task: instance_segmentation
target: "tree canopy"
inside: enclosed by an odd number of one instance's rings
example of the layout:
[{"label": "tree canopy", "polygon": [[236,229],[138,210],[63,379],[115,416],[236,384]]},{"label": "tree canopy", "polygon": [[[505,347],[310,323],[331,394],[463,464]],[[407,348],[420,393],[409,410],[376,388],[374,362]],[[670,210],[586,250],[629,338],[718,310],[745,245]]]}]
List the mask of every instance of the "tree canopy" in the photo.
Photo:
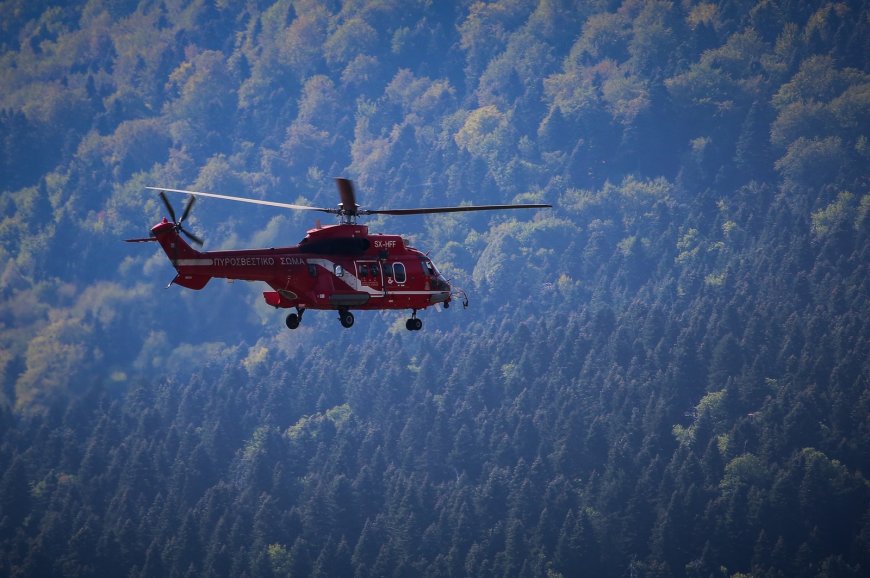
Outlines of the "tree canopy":
[{"label": "tree canopy", "polygon": [[[62,3],[1,0],[0,19],[0,576],[813,576],[864,576],[870,567],[870,269],[870,117],[870,13],[867,2],[502,0],[493,2],[361,1],[83,1]],[[164,285],[175,273],[160,253],[119,240],[143,235],[165,208],[145,186],[188,188],[320,206],[335,205],[334,175],[355,179],[361,202],[372,208],[466,203],[547,202],[555,209],[528,214],[468,214],[369,220],[371,227],[408,236],[471,296],[471,309],[427,313],[426,331],[407,333],[394,313],[366,313],[349,332],[322,313],[292,334],[262,299],[260,286],[211,284],[199,293]],[[312,224],[309,216],[202,200],[188,223],[211,249],[295,244]]]}]

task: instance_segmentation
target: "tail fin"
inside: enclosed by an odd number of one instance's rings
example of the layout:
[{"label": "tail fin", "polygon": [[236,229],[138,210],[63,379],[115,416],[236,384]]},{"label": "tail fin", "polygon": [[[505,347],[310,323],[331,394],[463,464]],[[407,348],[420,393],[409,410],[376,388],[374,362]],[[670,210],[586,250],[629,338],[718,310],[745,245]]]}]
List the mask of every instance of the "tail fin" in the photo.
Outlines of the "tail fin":
[{"label": "tail fin", "polygon": [[178,233],[174,224],[165,220],[151,229],[155,237],[178,273],[170,284],[176,284],[188,288],[196,290],[202,289],[211,279],[211,275],[203,275],[189,272],[190,265],[201,263],[203,254],[190,246]]},{"label": "tail fin", "polygon": [[185,259],[194,259],[199,257],[200,252],[192,248],[178,233],[174,224],[164,219],[162,222],[152,228],[151,232],[157,240],[172,263],[177,267],[178,260]]}]

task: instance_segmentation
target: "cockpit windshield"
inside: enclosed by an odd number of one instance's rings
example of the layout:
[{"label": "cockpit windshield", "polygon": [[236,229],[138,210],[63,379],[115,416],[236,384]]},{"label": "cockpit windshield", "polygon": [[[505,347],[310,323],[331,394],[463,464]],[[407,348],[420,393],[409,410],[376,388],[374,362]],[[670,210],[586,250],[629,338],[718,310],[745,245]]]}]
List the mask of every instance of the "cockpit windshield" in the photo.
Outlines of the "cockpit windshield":
[{"label": "cockpit windshield", "polygon": [[424,269],[429,276],[437,276],[438,274],[437,270],[436,270],[434,265],[431,261],[427,260],[423,260]]},{"label": "cockpit windshield", "polygon": [[428,259],[425,258],[421,260],[426,274],[429,278],[430,285],[433,290],[442,291],[449,291],[450,289],[448,284],[435,267],[433,263]]}]

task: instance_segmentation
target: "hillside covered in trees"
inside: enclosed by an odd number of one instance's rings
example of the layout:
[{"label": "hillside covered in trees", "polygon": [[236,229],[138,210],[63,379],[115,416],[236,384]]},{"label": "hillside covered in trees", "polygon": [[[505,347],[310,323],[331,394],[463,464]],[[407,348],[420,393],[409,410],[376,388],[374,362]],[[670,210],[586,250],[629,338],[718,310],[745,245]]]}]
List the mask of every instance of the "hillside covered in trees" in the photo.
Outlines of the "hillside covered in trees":
[{"label": "hillside covered in trees", "polygon": [[[0,576],[369,576],[858,577],[870,574],[870,9],[867,2],[628,0],[619,1],[223,0],[1,0],[0,16]],[[471,295],[469,310],[426,311],[424,331],[404,331],[404,314],[362,312],[348,331],[330,313],[312,312],[294,333],[262,299],[262,284],[211,284],[200,292],[165,286],[175,272],[157,249],[120,242],[146,233],[165,211],[151,184],[327,207],[337,204],[332,176],[353,178],[366,207],[519,202],[551,203],[552,211],[370,219],[371,229],[405,234]],[[309,216],[202,200],[189,221],[208,249],[292,245],[314,224]]]}]

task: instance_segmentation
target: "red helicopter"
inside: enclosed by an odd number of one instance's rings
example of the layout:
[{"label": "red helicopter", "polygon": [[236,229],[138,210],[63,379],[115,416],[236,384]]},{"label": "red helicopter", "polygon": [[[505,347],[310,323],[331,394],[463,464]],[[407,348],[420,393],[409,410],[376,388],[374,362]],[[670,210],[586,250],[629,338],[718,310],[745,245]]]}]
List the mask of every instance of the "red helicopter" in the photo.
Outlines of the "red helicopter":
[{"label": "red helicopter", "polygon": [[[146,187],[158,191],[172,220],[165,218],[151,229],[149,238],[127,239],[127,242],[158,242],[178,273],[170,283],[199,291],[213,278],[266,282],[273,290],[262,293],[266,303],[276,308],[296,308],[286,316],[286,327],[296,330],[306,309],[337,310],[342,327],[349,328],[354,324],[353,310],[411,309],[411,315],[405,325],[409,331],[421,330],[423,321],[416,316],[418,311],[437,304],[448,307],[454,295],[462,296],[464,307],[469,304],[462,290],[454,290],[438,271],[427,255],[412,247],[399,235],[370,234],[367,226],[357,223],[358,216],[375,214],[402,215],[517,209],[550,208],[549,204],[522,204],[374,210],[362,209],[357,205],[352,181],[344,178],[336,178],[341,203],[335,208],[323,208],[168,188]],[[312,228],[298,245],[288,247],[223,251],[197,251],[179,235],[184,235],[199,247],[203,241],[182,226],[199,196],[298,210],[316,211],[338,215],[340,224]],[[189,194],[189,199],[179,220],[164,192]]]}]

